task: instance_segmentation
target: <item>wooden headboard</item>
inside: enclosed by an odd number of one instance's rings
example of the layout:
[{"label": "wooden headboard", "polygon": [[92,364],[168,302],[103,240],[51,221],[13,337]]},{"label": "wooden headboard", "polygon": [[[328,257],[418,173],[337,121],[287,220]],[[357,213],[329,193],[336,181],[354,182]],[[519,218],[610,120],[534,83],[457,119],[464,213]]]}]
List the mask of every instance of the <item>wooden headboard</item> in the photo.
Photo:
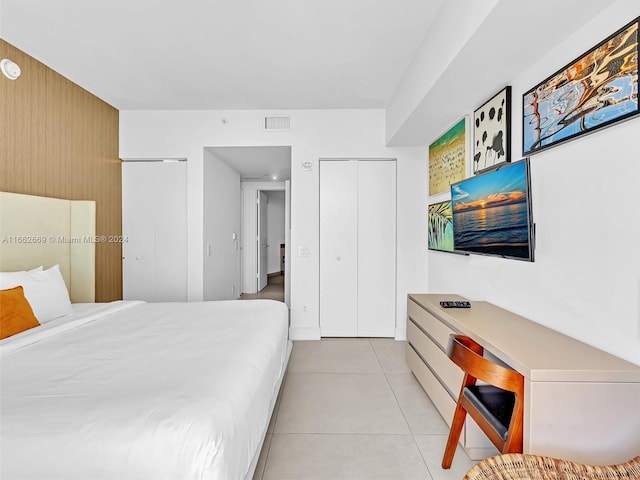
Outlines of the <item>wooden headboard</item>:
[{"label": "wooden headboard", "polygon": [[0,192],[0,271],[14,271],[31,269],[41,265],[47,268],[58,263],[66,283],[72,302],[95,302],[95,241],[95,215],[96,209],[94,201],[76,201],[4,192]]}]

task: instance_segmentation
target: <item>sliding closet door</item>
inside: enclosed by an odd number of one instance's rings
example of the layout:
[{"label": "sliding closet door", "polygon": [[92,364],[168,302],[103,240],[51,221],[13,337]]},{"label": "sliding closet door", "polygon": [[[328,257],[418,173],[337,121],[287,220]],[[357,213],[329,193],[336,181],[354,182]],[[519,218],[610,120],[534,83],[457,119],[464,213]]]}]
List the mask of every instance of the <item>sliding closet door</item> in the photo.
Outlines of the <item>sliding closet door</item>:
[{"label": "sliding closet door", "polygon": [[336,336],[353,337],[357,336],[357,296],[358,292],[357,273],[357,178],[358,166],[356,161],[324,161],[320,161],[320,321],[321,335],[327,337]]},{"label": "sliding closet door", "polygon": [[320,327],[322,336],[369,337],[391,337],[395,336],[396,248],[396,178],[395,161],[354,160],[350,161],[324,160],[320,162]]}]

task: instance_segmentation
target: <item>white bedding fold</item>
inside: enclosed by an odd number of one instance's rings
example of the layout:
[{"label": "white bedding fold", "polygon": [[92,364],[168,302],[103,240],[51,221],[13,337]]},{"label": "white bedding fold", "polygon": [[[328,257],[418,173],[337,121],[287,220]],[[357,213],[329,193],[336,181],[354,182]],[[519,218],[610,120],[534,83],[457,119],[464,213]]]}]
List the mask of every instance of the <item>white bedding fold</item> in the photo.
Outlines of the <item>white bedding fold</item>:
[{"label": "white bedding fold", "polygon": [[155,479],[231,480],[244,478],[270,417],[269,404],[285,367],[288,323],[286,306],[279,302],[255,300],[193,303],[135,304],[96,318],[77,322],[76,328],[69,328],[12,349],[1,361],[2,388],[0,410],[1,419],[0,477],[10,479]]},{"label": "white bedding fold", "polygon": [[83,304],[83,307],[77,309],[76,313],[48,321],[36,328],[29,329],[17,335],[3,339],[0,343],[0,357],[4,357],[14,351],[42,340],[78,327],[85,324],[102,318],[106,316],[134,306],[144,302],[138,301],[114,301],[114,302],[102,304],[95,304],[91,307],[87,308],[88,304]]}]

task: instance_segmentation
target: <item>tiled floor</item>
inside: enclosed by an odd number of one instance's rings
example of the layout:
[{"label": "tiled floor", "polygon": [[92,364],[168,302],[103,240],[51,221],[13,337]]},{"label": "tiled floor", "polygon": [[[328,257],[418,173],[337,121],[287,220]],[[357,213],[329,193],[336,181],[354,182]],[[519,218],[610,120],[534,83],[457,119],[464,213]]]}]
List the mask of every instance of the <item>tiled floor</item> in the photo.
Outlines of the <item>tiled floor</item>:
[{"label": "tiled floor", "polygon": [[295,342],[283,388],[271,421],[254,480],[358,480],[362,479],[393,480],[440,480],[461,479],[474,462],[459,447],[451,470],[442,470],[440,463],[448,433],[448,427],[411,373],[404,359],[406,343],[387,339],[324,339],[320,341]]}]

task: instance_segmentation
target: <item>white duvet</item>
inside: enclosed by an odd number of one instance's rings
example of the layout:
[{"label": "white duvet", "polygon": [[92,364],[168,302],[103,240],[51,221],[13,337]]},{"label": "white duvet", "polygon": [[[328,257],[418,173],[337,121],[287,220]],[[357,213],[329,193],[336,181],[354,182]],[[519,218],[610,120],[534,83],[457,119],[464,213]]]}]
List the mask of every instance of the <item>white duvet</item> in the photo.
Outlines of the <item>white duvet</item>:
[{"label": "white duvet", "polygon": [[288,324],[286,305],[268,300],[193,303],[162,303],[116,302],[94,314],[76,316],[70,321],[21,336],[0,345],[0,476],[3,480],[36,479],[54,480],[145,479],[150,480],[173,479],[232,480],[244,478],[262,439],[271,414],[271,401],[286,365]]}]

